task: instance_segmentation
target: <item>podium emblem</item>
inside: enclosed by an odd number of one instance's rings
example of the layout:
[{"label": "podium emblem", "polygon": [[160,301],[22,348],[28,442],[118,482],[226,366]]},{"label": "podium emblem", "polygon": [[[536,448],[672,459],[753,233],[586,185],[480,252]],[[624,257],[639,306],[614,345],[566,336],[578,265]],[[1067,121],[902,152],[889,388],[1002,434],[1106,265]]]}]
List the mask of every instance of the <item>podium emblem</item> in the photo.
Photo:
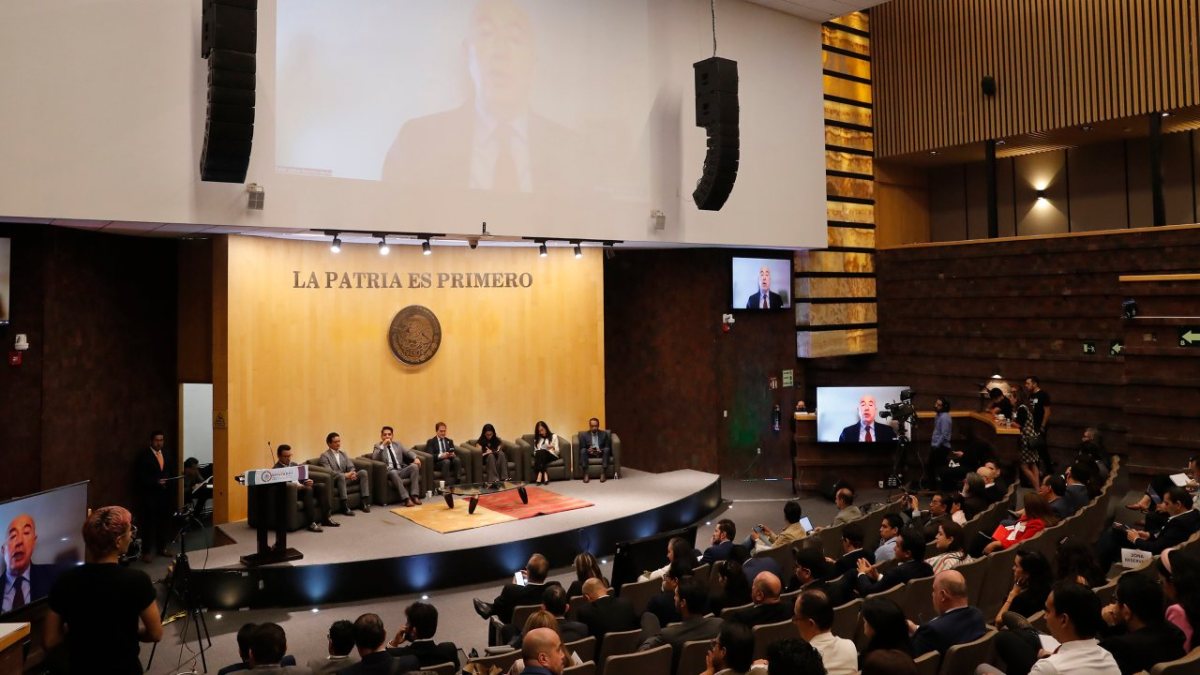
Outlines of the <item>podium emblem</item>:
[{"label": "podium emblem", "polygon": [[431,310],[423,306],[411,305],[400,310],[391,321],[388,333],[388,342],[394,356],[404,364],[412,366],[422,365],[432,359],[439,349],[442,337],[440,322]]}]

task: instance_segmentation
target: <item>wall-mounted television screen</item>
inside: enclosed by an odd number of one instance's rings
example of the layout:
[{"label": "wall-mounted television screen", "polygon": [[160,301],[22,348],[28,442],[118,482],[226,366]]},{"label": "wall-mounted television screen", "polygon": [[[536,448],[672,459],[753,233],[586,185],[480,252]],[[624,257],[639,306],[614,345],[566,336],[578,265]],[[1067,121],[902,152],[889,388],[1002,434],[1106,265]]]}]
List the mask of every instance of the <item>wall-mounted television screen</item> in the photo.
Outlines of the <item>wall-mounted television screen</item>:
[{"label": "wall-mounted television screen", "polygon": [[11,239],[0,237],[0,325],[5,325],[10,322],[11,292]]},{"label": "wall-mounted television screen", "polygon": [[87,481],[70,485],[0,503],[0,522],[6,527],[3,547],[3,573],[0,577],[3,593],[0,597],[0,616],[18,612],[25,607],[46,597],[59,574],[69,567],[82,564],[84,551],[81,529],[87,513]]},{"label": "wall-mounted television screen", "polygon": [[887,403],[900,401],[900,394],[907,386],[864,386],[860,387],[817,387],[817,441],[835,443],[895,443],[897,429],[879,416]]},{"label": "wall-mounted television screen", "polygon": [[732,289],[731,308],[737,310],[772,310],[787,309],[792,306],[792,293],[793,283],[792,262],[790,258],[761,258],[733,257],[731,264],[731,285]]}]

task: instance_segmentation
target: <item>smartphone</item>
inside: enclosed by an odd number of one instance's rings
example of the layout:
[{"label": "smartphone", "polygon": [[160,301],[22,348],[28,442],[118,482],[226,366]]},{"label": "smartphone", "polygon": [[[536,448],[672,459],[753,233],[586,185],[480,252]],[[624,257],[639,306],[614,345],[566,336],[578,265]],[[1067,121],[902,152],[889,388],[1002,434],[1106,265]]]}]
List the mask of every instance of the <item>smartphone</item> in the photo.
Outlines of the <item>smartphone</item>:
[{"label": "smartphone", "polygon": [[807,517],[802,517],[799,522],[805,531],[808,532],[813,531],[813,527],[809,518]]},{"label": "smartphone", "polygon": [[753,527],[753,531],[757,533],[762,534],[763,532],[763,527],[760,525],[756,525]]},{"label": "smartphone", "polygon": [[519,586],[527,586],[527,577],[523,571],[518,571],[514,573],[513,579],[513,583]]}]

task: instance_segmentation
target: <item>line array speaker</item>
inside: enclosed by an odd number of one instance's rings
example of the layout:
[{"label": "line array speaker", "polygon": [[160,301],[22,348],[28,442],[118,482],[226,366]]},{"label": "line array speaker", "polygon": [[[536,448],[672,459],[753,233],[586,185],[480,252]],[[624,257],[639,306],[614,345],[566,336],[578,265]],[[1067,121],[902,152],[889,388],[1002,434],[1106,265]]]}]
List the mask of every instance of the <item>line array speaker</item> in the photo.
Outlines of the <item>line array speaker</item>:
[{"label": "line array speaker", "polygon": [[692,198],[700,210],[719,211],[730,195],[737,175],[740,151],[737,62],[728,59],[712,57],[693,64],[695,77],[696,125],[705,128],[707,133],[707,150],[702,173]]},{"label": "line array speaker", "polygon": [[257,0],[203,0],[201,54],[208,62],[206,126],[200,165],[201,180],[215,182],[244,183],[248,168],[253,136],[255,103],[257,26]]}]

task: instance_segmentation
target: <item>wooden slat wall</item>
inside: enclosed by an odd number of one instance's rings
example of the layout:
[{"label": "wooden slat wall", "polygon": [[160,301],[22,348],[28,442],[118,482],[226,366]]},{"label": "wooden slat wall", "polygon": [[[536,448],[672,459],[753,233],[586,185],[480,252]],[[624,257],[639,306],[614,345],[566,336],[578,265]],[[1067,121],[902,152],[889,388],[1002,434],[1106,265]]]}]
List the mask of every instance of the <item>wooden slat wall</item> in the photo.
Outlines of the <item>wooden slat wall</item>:
[{"label": "wooden slat wall", "polygon": [[[894,0],[871,9],[871,41],[877,157],[888,157],[1200,104],[1200,0]],[[980,80],[985,75],[995,76],[998,94],[991,98],[982,94]]]},{"label": "wooden slat wall", "polygon": [[874,266],[875,233],[874,224],[875,191],[872,132],[872,73],[868,17],[860,11],[822,25],[826,139],[828,250],[798,252],[795,257],[796,278],[794,285],[798,358],[808,358],[873,353],[877,343]]}]

